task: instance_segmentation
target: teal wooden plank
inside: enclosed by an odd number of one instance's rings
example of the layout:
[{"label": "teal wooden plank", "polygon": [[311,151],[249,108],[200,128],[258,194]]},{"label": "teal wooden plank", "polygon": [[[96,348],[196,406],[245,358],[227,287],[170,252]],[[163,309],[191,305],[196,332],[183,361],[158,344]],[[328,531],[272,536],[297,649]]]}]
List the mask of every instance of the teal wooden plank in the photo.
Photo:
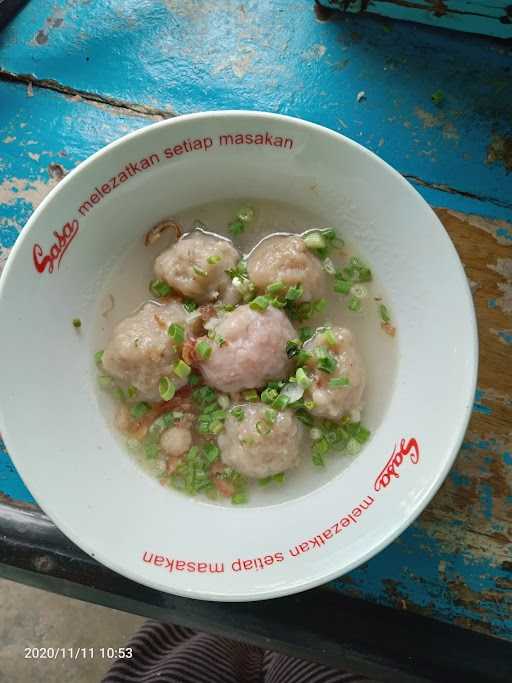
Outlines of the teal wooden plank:
[{"label": "teal wooden plank", "polygon": [[[441,514],[426,513],[394,543],[370,562],[331,584],[333,589],[402,609],[411,610],[505,637],[511,634],[509,594],[511,564],[504,554],[496,556],[489,541],[491,536],[508,533],[503,523],[493,518],[492,489],[484,482],[491,481],[494,464],[489,452],[502,457],[504,466],[512,466],[512,455],[500,451],[502,445],[489,441],[467,440],[460,457],[460,463],[471,457],[483,469],[482,484],[474,494],[474,529],[470,529],[464,504]],[[0,268],[29,215],[55,181],[54,175],[60,164],[65,172],[108,142],[153,120],[150,116],[138,116],[122,108],[87,102],[35,87],[31,95],[25,86],[0,82]],[[23,484],[0,441],[0,494],[29,504],[33,499]],[[485,205],[480,201],[420,187],[433,200],[444,199],[450,208],[471,210]],[[469,484],[456,466],[443,489],[451,492],[447,500],[452,500],[454,490],[464,499]],[[476,396],[475,411],[485,416],[490,411],[489,398],[482,390]],[[0,359],[0,379],[2,366],[10,359]]]},{"label": "teal wooden plank", "polygon": [[[50,11],[45,0],[32,0],[1,37],[0,66],[9,71],[57,81],[72,87],[162,109],[169,106],[178,113],[217,108],[255,108],[295,115],[327,125],[368,146],[405,174],[441,188],[483,199],[496,207],[497,218],[512,206],[512,91],[510,87],[512,47],[502,42],[401,22],[381,21],[368,16],[341,15],[326,23],[315,20],[312,0],[249,0],[241,4],[216,0],[206,3],[195,0],[106,0],[94,3],[55,3]],[[432,101],[432,94],[441,90],[444,100],[438,107]]]},{"label": "teal wooden plank", "polygon": [[512,38],[512,10],[507,0],[478,1],[472,0],[417,0],[405,3],[399,0],[321,0],[321,4],[326,7],[354,13],[367,12],[402,20],[419,22],[430,25],[436,28],[455,30],[498,37],[503,39]]}]

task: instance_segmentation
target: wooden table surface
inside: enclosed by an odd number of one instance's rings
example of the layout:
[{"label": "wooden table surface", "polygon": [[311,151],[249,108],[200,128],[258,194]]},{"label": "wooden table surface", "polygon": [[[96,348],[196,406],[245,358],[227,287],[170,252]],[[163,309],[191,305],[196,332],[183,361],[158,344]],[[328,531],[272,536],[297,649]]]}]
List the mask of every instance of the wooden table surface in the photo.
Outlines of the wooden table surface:
[{"label": "wooden table surface", "polygon": [[[503,42],[370,17],[337,15],[320,22],[310,0],[246,0],[242,2],[186,0],[58,0],[54,3],[32,0],[0,36],[0,269],[31,212],[63,174],[105,144],[127,132],[169,116],[193,111],[227,108],[261,109],[298,116],[326,125],[369,147],[405,175],[434,207],[455,244],[474,292],[480,335],[480,370],[472,420],[457,460],[443,487],[421,517],[388,548],[363,566],[329,585],[329,589],[510,640],[512,633],[512,558],[511,554],[512,488],[512,46]],[[9,503],[35,504],[0,443],[0,497]],[[444,96],[441,105],[431,100],[437,90]]]}]

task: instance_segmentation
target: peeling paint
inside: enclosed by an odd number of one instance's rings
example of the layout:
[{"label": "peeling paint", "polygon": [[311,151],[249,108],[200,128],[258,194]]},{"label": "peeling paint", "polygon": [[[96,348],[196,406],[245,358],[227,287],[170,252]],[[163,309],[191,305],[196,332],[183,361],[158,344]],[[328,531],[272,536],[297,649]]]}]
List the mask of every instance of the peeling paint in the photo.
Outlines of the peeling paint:
[{"label": "peeling paint", "polygon": [[427,111],[420,107],[416,107],[414,111],[416,115],[422,123],[424,128],[441,128],[444,139],[458,140],[460,136],[458,131],[453,123],[447,120],[446,114],[443,112],[439,112],[435,114]]},{"label": "peeling paint", "polygon": [[324,56],[327,50],[326,46],[320,43],[316,43],[307,50],[302,54],[303,59],[307,61],[319,60]]},{"label": "peeling paint", "polygon": [[486,218],[473,214],[466,214],[456,211],[448,210],[447,213],[462,221],[468,222],[469,224],[490,234],[495,238],[498,244],[509,246],[512,244],[512,225],[506,221]]},{"label": "peeling paint", "polygon": [[0,184],[0,204],[7,206],[16,204],[20,200],[25,200],[34,208],[39,204],[52,188],[56,181],[46,182],[42,180],[30,180],[18,178],[9,178],[4,180]]},{"label": "peeling paint", "polygon": [[492,334],[496,335],[501,342],[506,345],[512,345],[512,329],[506,330],[498,330],[491,328],[490,330]]},{"label": "peeling paint", "polygon": [[489,164],[499,163],[503,164],[507,172],[512,171],[512,136],[494,135],[491,140],[487,149],[486,163]]}]

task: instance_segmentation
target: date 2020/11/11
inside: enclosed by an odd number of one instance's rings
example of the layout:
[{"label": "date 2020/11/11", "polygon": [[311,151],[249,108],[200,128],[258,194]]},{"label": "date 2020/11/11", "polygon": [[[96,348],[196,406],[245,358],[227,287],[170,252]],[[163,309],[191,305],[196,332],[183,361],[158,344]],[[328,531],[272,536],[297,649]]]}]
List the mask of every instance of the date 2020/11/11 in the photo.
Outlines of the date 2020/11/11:
[{"label": "date 2020/11/11", "polygon": [[24,647],[24,659],[71,659],[75,660],[100,658],[98,659],[129,659],[133,657],[133,648],[129,647],[53,647]]}]

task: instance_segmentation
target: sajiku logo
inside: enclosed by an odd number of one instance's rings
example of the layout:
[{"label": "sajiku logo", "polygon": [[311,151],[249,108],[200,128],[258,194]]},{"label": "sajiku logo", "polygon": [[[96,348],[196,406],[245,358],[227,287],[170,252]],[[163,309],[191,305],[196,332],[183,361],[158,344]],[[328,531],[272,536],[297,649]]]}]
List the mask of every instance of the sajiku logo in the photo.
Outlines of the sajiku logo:
[{"label": "sajiku logo", "polygon": [[61,232],[55,230],[53,233],[55,240],[48,252],[45,254],[43,249],[37,242],[33,247],[33,263],[38,273],[42,273],[47,269],[49,273],[53,273],[56,264],[58,270],[61,261],[67,249],[79,230],[79,224],[78,220],[74,219],[64,225]]},{"label": "sajiku logo", "polygon": [[374,490],[377,491],[388,486],[392,479],[401,477],[398,470],[408,455],[412,464],[418,464],[420,457],[420,450],[418,442],[415,438],[410,438],[409,440],[401,439],[398,449],[396,443],[391,455],[386,464],[379,474],[374,483]]}]

